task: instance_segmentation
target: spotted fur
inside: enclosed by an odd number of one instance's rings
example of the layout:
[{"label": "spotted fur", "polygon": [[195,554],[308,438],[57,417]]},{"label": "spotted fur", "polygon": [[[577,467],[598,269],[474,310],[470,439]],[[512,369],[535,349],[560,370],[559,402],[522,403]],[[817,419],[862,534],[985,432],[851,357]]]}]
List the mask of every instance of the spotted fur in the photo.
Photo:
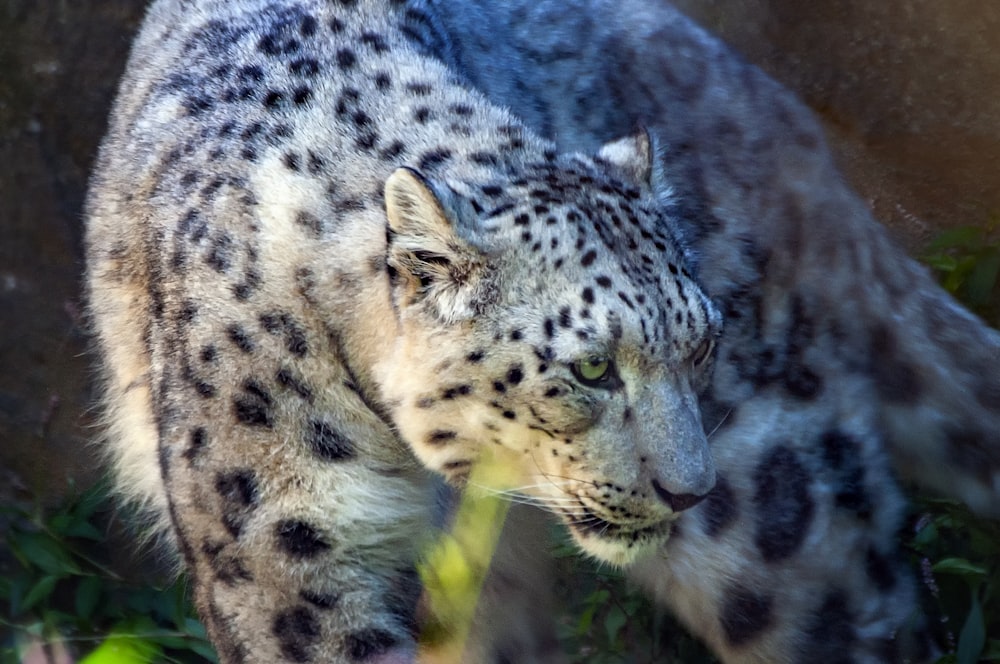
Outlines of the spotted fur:
[{"label": "spotted fur", "polygon": [[[508,460],[516,487],[560,516],[584,551],[623,565],[729,662],[816,662],[832,649],[851,662],[926,659],[912,582],[893,541],[903,509],[892,466],[991,511],[998,502],[1000,400],[996,400],[1000,340],[950,301],[888,242],[838,180],[813,121],[786,93],[665,7],[606,8],[602,3],[426,3],[388,0],[198,3],[158,0],[138,37],[94,177],[88,208],[88,282],[98,344],[105,366],[110,450],[124,494],[146,505],[166,523],[192,576],[197,605],[223,661],[411,661],[415,645],[415,551],[436,519],[436,487],[425,467],[460,486],[483,453]],[[533,645],[513,632],[497,639],[497,661],[557,661],[549,640]],[[607,371],[587,379],[580,365],[593,360]]]}]

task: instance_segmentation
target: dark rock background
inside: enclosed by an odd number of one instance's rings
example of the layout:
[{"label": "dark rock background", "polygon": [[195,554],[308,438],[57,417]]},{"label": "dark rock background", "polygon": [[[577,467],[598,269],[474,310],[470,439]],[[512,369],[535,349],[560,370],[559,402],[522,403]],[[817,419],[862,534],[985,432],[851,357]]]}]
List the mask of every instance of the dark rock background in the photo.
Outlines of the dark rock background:
[{"label": "dark rock background", "polygon": [[[99,467],[94,449],[93,374],[81,304],[82,208],[88,172],[143,4],[134,0],[5,0],[0,6],[0,501],[38,497],[49,503],[93,479]],[[798,92],[822,116],[847,178],[910,251],[917,251],[940,227],[985,224],[1000,211],[1000,4],[989,0],[955,0],[945,3],[922,0],[829,0],[823,3],[801,3],[796,0],[679,0],[678,4],[754,62]]]},{"label": "dark rock background", "polygon": [[915,252],[941,227],[983,224],[1000,216],[1000,2],[988,0],[878,0],[829,0],[815,4],[790,0],[677,0],[674,4],[717,34],[748,59],[797,92],[821,116],[839,161],[853,187],[870,203],[877,217],[891,227],[906,247]]},{"label": "dark rock background", "polygon": [[119,0],[58,1],[4,0],[0,5],[0,500],[38,496],[49,502],[94,479],[98,466],[95,450],[87,444],[94,438],[92,361],[85,355],[87,345],[80,293],[82,266],[82,209],[88,173],[125,60],[131,35],[137,28],[144,7],[142,2]]}]

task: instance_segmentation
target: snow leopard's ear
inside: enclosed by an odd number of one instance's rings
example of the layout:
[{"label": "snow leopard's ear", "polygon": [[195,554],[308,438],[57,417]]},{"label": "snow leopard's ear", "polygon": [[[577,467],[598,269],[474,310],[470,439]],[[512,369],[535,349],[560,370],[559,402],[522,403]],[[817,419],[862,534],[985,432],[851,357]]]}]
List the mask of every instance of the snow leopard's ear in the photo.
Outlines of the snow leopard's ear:
[{"label": "snow leopard's ear", "polygon": [[455,228],[461,215],[468,214],[466,202],[448,187],[437,187],[416,170],[404,167],[395,170],[385,183],[384,195],[389,228],[387,248],[387,262],[393,281],[397,304],[425,303],[442,321],[451,322],[469,318],[481,312],[491,299],[488,263],[483,253],[460,237]]},{"label": "snow leopard's ear", "polygon": [[644,128],[640,128],[632,135],[604,144],[596,155],[600,158],[612,164],[626,173],[637,181],[653,186],[659,174],[656,159],[656,147],[652,135]]}]

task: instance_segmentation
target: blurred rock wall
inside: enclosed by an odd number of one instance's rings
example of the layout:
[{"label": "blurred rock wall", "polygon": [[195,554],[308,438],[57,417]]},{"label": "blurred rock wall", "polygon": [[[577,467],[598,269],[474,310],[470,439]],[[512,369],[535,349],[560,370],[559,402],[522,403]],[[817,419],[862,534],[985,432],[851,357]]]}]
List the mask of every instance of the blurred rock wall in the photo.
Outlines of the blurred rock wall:
[{"label": "blurred rock wall", "polygon": [[86,347],[80,297],[82,211],[87,175],[124,62],[131,34],[137,29],[144,3],[130,0],[4,0],[0,5],[0,499],[29,495],[59,496],[76,483],[87,484],[94,476],[96,455],[87,443],[93,436],[91,361],[83,355]]},{"label": "blurred rock wall", "polygon": [[1000,3],[990,0],[878,0],[827,0],[818,4],[788,0],[677,0],[676,5],[722,38],[745,57],[797,92],[821,116],[845,174],[859,193],[872,205],[877,217],[897,231],[897,236],[911,250],[919,249],[941,227],[983,224],[1000,214]]}]

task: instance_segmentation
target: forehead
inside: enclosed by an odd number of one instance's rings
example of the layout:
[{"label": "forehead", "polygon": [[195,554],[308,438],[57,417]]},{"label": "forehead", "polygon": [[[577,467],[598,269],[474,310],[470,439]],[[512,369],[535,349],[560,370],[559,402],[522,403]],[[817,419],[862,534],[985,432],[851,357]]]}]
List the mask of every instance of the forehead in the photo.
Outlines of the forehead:
[{"label": "forehead", "polygon": [[506,259],[507,283],[517,281],[517,287],[508,290],[508,307],[521,309],[550,336],[573,337],[577,343],[625,337],[627,342],[655,351],[701,334],[700,291],[684,264],[683,253],[654,194],[649,188],[607,175],[590,165],[541,168],[502,187],[485,186],[482,228]]},{"label": "forehead", "polygon": [[557,269],[597,277],[597,270],[613,267],[624,278],[637,284],[654,286],[673,264],[679,274],[685,270],[682,249],[670,229],[660,202],[649,187],[609,173],[591,160],[580,157],[571,157],[560,161],[529,166],[523,174],[502,184],[488,184],[480,187],[480,201],[477,205],[483,233],[493,240],[530,256],[521,256],[530,263],[551,264]]}]

